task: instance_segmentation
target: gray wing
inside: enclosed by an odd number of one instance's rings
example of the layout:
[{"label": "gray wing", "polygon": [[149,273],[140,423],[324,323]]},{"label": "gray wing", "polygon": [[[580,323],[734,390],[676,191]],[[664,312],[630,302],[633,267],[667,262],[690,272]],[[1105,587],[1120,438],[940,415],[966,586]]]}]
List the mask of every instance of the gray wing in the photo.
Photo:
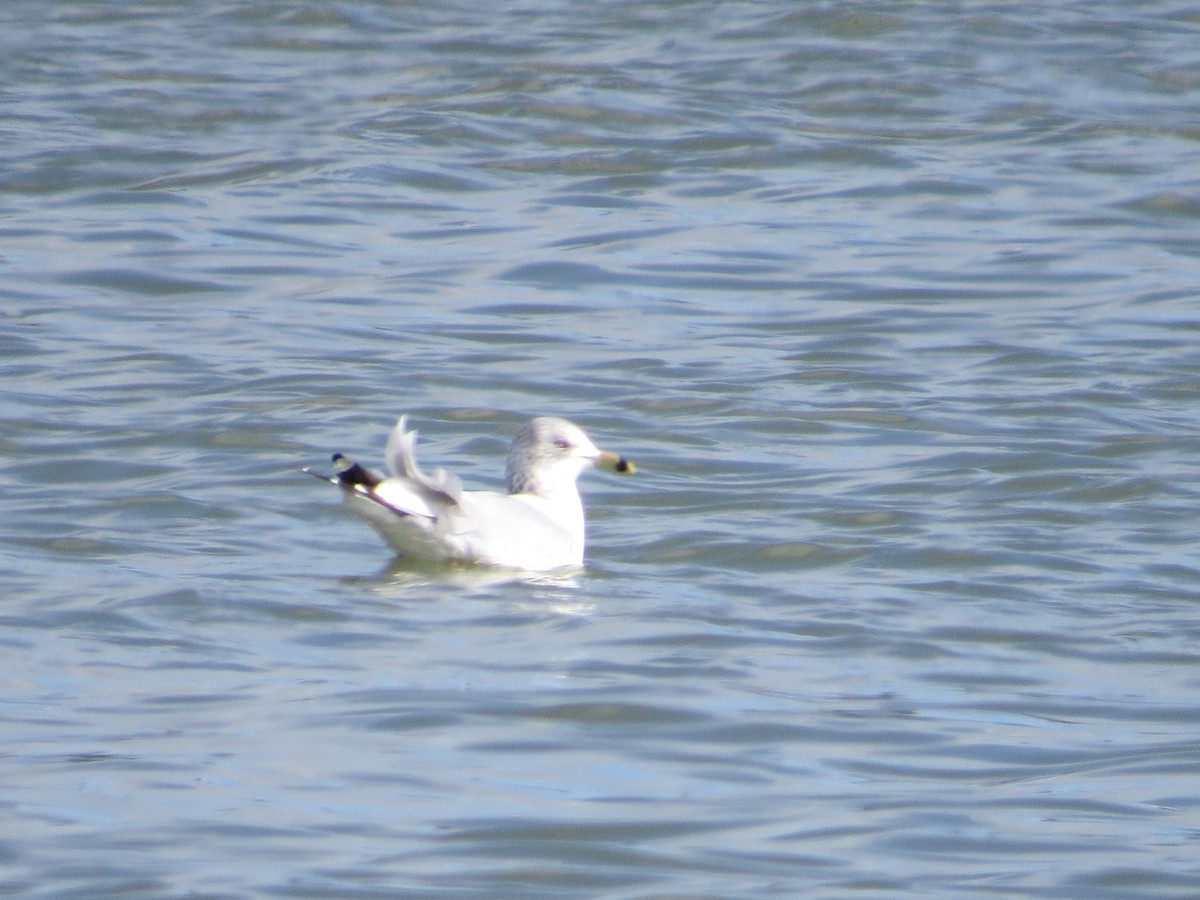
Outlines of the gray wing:
[{"label": "gray wing", "polygon": [[431,475],[426,475],[417,464],[415,445],[418,431],[407,429],[407,415],[400,417],[388,437],[385,453],[386,462],[393,477],[407,480],[409,488],[423,499],[428,507],[436,509],[459,504],[462,494],[462,486],[459,478],[443,469],[438,469]]}]

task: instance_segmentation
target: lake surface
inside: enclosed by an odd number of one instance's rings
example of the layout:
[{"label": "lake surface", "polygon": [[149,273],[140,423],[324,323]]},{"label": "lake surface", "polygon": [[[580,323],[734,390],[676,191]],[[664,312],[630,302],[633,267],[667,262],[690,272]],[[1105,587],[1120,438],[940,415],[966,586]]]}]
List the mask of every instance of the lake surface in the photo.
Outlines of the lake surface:
[{"label": "lake surface", "polygon": [[[0,12],[0,443],[2,632],[0,894],[36,898],[1107,898],[1200,896],[1200,302],[1200,13],[1184,3],[574,3],[114,3],[7,3]],[[422,460],[458,471],[471,488],[499,488],[510,436],[532,414],[566,415],[642,467],[633,478],[588,473],[589,556],[584,572],[527,579],[398,563],[330,488],[299,473],[339,450],[378,466],[388,428],[405,411],[422,431]]]}]

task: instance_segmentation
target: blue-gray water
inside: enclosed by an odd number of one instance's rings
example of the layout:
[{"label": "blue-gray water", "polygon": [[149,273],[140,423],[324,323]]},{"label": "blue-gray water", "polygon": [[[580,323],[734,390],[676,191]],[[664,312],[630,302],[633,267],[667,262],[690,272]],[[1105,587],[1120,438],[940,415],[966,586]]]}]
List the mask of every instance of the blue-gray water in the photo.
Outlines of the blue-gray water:
[{"label": "blue-gray water", "polygon": [[[1200,490],[1200,13],[1170,0],[989,4],[874,2],[127,3],[9,2],[0,9],[0,583],[3,660],[0,744],[0,894],[36,898],[335,898],[1194,897],[1200,895]],[[454,467],[472,487],[498,487],[509,437],[530,414],[565,414],[643,466],[635,478],[588,474],[588,569],[570,579],[508,580],[407,569],[318,482],[298,473],[338,449],[378,464],[387,428],[404,411],[422,428],[424,462]]]}]

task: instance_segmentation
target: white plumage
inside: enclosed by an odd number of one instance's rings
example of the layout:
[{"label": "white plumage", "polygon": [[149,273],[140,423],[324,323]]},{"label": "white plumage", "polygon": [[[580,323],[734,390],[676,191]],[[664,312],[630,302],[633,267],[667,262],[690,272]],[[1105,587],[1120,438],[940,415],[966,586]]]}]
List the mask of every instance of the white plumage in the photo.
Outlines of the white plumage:
[{"label": "white plumage", "polygon": [[580,428],[565,419],[541,416],[524,425],[515,437],[507,462],[508,493],[463,490],[460,478],[440,468],[429,475],[418,467],[415,451],[416,431],[407,429],[407,417],[402,415],[388,437],[385,458],[390,475],[383,479],[339,453],[333,456],[336,474],[329,480],[342,487],[348,501],[400,555],[432,561],[461,562],[528,570],[545,570],[583,564],[585,540],[584,510],[575,480],[587,468],[596,464],[625,474],[636,470],[625,458],[599,450]]}]

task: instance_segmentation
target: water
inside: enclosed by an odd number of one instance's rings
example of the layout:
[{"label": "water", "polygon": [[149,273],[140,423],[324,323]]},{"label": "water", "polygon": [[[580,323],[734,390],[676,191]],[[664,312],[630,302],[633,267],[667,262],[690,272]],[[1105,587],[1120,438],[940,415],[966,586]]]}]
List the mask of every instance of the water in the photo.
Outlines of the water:
[{"label": "water", "polygon": [[[1196,560],[1200,146],[1195,9],[1166,1],[1134,4],[682,3],[8,3],[2,12],[3,156],[0,166],[0,464],[4,651],[0,887],[7,896],[66,897],[1192,897],[1200,895],[1199,570]],[[642,467],[633,479],[588,474],[589,566],[571,577],[518,580],[405,567],[301,468],[340,450],[377,463],[388,426],[403,411],[422,429],[424,460],[461,471],[471,488],[498,486],[509,437],[532,413],[566,414]]]}]

